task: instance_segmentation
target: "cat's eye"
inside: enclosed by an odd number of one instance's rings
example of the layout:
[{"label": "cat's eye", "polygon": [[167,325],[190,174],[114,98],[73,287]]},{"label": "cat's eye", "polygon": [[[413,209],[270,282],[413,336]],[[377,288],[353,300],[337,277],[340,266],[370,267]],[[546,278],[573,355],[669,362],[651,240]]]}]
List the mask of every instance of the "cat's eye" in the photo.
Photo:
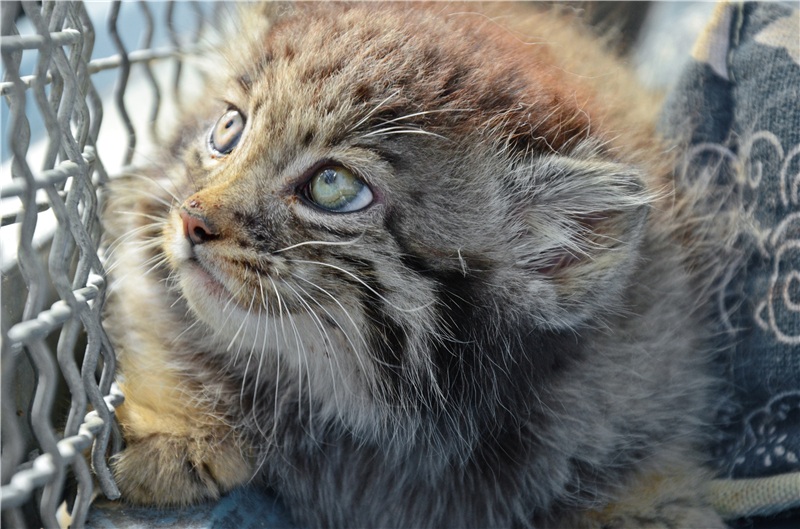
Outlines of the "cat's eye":
[{"label": "cat's eye", "polygon": [[305,194],[307,199],[319,207],[330,212],[342,213],[358,211],[365,208],[373,202],[373,194],[369,187],[346,168],[339,166],[328,166],[317,171],[307,184]]},{"label": "cat's eye", "polygon": [[245,123],[245,118],[238,110],[232,109],[226,112],[216,123],[211,130],[208,141],[209,150],[216,155],[227,155],[235,148],[241,138]]}]

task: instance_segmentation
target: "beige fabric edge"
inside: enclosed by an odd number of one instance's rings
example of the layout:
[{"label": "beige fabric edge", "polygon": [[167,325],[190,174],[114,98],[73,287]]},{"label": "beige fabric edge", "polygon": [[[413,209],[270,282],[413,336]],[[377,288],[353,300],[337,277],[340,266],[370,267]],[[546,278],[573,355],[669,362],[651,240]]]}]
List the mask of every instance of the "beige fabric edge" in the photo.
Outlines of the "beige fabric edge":
[{"label": "beige fabric edge", "polygon": [[711,503],[724,519],[732,519],[750,516],[762,516],[774,514],[793,508],[800,508],[800,472],[793,472],[762,478],[738,479],[720,479],[712,481],[709,492]]}]

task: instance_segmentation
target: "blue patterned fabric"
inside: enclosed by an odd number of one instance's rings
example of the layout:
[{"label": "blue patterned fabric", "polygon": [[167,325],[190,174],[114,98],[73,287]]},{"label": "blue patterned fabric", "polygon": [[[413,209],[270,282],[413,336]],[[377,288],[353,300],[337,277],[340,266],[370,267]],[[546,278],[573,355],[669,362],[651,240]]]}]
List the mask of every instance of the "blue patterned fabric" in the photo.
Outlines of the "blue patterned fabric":
[{"label": "blue patterned fabric", "polygon": [[141,529],[164,528],[197,529],[298,529],[289,520],[285,510],[274,497],[255,487],[247,487],[233,491],[216,502],[203,504],[183,509],[159,509],[128,506],[123,503],[102,501],[94,505],[87,520],[86,527],[93,529]]},{"label": "blue patterned fabric", "polygon": [[[788,502],[788,507],[800,506],[800,298],[800,15],[796,4],[720,4],[713,19],[693,50],[693,58],[667,102],[661,125],[668,135],[688,143],[688,178],[699,178],[713,174],[724,185],[734,184],[738,192],[730,199],[750,216],[750,224],[737,242],[743,257],[738,266],[730,270],[720,302],[720,312],[726,327],[720,334],[724,349],[720,366],[729,385],[729,398],[719,408],[720,434],[713,455],[721,477],[729,479],[760,478],[797,473],[795,503]],[[752,514],[772,512],[767,508]]]}]

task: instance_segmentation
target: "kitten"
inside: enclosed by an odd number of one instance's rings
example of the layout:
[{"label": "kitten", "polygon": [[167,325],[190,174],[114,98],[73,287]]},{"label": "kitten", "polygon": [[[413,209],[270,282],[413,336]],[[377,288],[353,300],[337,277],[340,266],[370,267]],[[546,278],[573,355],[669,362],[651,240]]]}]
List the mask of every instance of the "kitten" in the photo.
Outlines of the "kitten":
[{"label": "kitten", "polygon": [[214,69],[202,102],[179,124],[180,136],[146,178],[131,176],[112,184],[105,215],[113,280],[107,322],[119,350],[124,405],[116,411],[128,445],[112,462],[125,499],[137,504],[184,505],[213,498],[253,478],[276,490],[297,523],[313,527],[724,527],[703,499],[702,443],[712,380],[706,373],[705,286],[686,230],[699,215],[673,186],[669,157],[655,138],[652,122],[658,104],[639,92],[631,76],[568,23],[527,6],[390,5],[301,3],[252,7]]}]

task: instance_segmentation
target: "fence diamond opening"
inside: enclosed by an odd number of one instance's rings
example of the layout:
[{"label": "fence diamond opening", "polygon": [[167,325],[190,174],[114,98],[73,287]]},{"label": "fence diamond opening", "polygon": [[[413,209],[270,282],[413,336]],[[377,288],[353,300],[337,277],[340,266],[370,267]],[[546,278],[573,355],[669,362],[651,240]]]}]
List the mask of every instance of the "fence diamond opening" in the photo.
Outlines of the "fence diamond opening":
[{"label": "fence diamond opening", "polygon": [[92,499],[99,492],[112,499],[120,496],[106,461],[120,447],[121,439],[114,426],[114,410],[124,399],[114,384],[115,354],[101,321],[107,283],[100,247],[101,229],[99,218],[103,185],[118,172],[131,170],[143,143],[158,141],[156,122],[168,109],[168,100],[180,101],[181,86],[187,84],[186,60],[207,43],[211,19],[219,18],[221,4],[173,2],[161,3],[10,2],[3,1],[0,46],[2,69],[0,117],[2,121],[2,171],[0,175],[0,247],[2,251],[2,456],[0,500],[2,523],[9,527],[83,526]]}]

